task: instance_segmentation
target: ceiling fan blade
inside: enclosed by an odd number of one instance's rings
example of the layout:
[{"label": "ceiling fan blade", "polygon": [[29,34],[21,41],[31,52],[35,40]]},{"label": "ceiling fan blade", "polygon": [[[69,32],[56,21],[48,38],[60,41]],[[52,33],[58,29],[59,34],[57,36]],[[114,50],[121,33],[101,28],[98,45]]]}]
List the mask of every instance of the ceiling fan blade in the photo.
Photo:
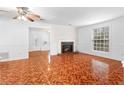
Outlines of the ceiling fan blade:
[{"label": "ceiling fan blade", "polygon": [[30,14],[33,16],[40,18],[40,15],[34,14]]},{"label": "ceiling fan blade", "polygon": [[13,16],[13,19],[17,19],[18,17],[19,16],[15,16],[14,18]]},{"label": "ceiling fan blade", "polygon": [[39,15],[33,14],[29,14],[28,16],[35,20],[41,20],[41,17]]},{"label": "ceiling fan blade", "polygon": [[28,16],[25,16],[29,21],[34,22],[34,20]]},{"label": "ceiling fan blade", "polygon": [[0,12],[10,12],[5,10],[4,10],[0,10]]},{"label": "ceiling fan blade", "polygon": [[28,10],[28,7],[16,7],[17,9]]}]

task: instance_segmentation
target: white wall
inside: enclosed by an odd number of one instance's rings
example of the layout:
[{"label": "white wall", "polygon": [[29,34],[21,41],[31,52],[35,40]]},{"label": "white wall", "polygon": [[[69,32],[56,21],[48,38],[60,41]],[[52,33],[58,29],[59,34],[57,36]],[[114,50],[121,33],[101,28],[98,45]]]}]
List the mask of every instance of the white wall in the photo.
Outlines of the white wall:
[{"label": "white wall", "polygon": [[[50,41],[49,39],[50,37],[50,33],[49,35],[48,29],[36,28],[30,28],[29,31],[29,51],[37,51],[41,50],[44,51],[49,50],[50,44],[49,46]],[[47,42],[46,44],[44,43]]]},{"label": "white wall", "polygon": [[16,20],[18,21],[9,20],[7,21],[1,21],[0,24],[0,53],[7,52],[9,53],[9,58],[4,60],[0,60],[1,61],[8,61],[13,60],[26,59],[28,58],[29,46],[29,28],[32,27],[48,28],[49,28],[49,25],[44,23],[40,23],[34,22],[34,23],[22,21]]},{"label": "white wall", "polygon": [[[51,55],[55,55],[59,53],[61,53],[61,43],[59,42],[64,41],[73,41],[75,44],[76,38],[76,32],[74,31],[76,31],[74,27],[69,26],[57,25],[52,25],[51,28],[51,37],[50,38],[51,42],[50,43]],[[75,47],[74,45],[74,49],[75,51]]]},{"label": "white wall", "polygon": [[9,56],[9,58],[5,60],[12,60],[23,59],[28,58],[28,52],[27,54],[28,46],[28,28],[23,24],[25,23],[19,22],[21,23],[6,21],[8,22],[4,22],[0,23],[0,53],[4,52],[8,52]]},{"label": "white wall", "polygon": [[[112,20],[104,22],[97,24],[87,26],[78,28],[78,51],[81,52],[82,52],[94,55],[105,57],[113,59],[120,60],[124,59],[124,24],[123,26],[124,22],[124,17],[122,17]],[[95,51],[93,50],[93,46],[92,37],[93,29],[98,27],[102,27],[104,26],[110,26],[110,50],[109,52],[105,52]]]},{"label": "white wall", "polygon": [[[17,21],[10,20],[8,21],[2,21],[0,24],[0,53],[4,52],[8,52],[9,54],[9,59],[4,60],[13,60],[24,59],[28,58],[28,53],[29,51],[33,51],[35,49],[30,48],[29,45],[29,32],[30,28],[40,28],[47,29],[49,31],[50,35],[50,51],[51,55],[55,55],[59,53],[61,53],[61,47],[60,42],[63,41],[74,41],[74,43],[76,39],[75,28],[70,26],[56,25],[52,25],[44,23],[39,22],[41,23],[33,22],[35,23],[21,21],[17,20]],[[74,49],[75,51],[75,47],[74,45]],[[47,48],[43,49],[44,50]]]},{"label": "white wall", "polygon": [[[4,52],[8,52],[9,54],[9,58],[5,60],[1,60],[3,61],[16,60],[23,59],[27,59],[28,57],[28,53],[29,51],[33,51],[33,49],[29,49],[29,32],[30,28],[40,28],[47,29],[49,31],[50,35],[50,51],[51,55],[55,55],[59,53],[61,53],[61,46],[60,42],[63,41],[74,41],[75,44],[76,39],[76,35],[75,28],[70,26],[56,25],[52,25],[44,23],[35,23],[20,21],[14,21],[10,20],[8,21],[4,21],[0,23],[0,53]],[[74,51],[76,48],[75,47],[74,45]]]},{"label": "white wall", "polygon": [[[123,26],[124,22],[124,17],[121,17],[113,20],[101,23],[83,27],[78,28],[78,31],[76,32],[75,27],[69,26],[57,25],[53,25],[38,23],[33,23],[19,22],[9,21],[1,22],[0,25],[0,53],[3,52],[8,52],[9,54],[9,59],[6,60],[15,60],[28,58],[29,44],[29,32],[28,32],[30,27],[43,28],[49,29],[50,33],[50,49],[51,55],[55,55],[59,53],[61,53],[61,47],[60,42],[63,41],[74,41],[75,43],[74,50],[76,50],[76,46],[77,44],[77,49],[81,52],[87,53],[95,55],[101,56],[118,60],[120,60],[124,59],[124,28]],[[93,51],[92,40],[92,29],[98,27],[104,26],[108,26],[109,25],[110,27],[110,51],[109,53]],[[76,42],[76,40],[78,41],[78,44]],[[76,38],[76,34],[77,34],[77,39]]]}]

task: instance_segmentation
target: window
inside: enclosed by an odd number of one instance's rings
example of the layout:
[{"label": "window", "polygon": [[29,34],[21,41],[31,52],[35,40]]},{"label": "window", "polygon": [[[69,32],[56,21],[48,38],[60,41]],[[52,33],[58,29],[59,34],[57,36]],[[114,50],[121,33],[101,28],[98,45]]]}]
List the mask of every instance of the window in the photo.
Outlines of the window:
[{"label": "window", "polygon": [[109,52],[109,27],[107,26],[108,27],[103,27],[94,29],[94,33],[93,42],[94,46],[93,44],[94,47],[94,50],[100,51]]}]

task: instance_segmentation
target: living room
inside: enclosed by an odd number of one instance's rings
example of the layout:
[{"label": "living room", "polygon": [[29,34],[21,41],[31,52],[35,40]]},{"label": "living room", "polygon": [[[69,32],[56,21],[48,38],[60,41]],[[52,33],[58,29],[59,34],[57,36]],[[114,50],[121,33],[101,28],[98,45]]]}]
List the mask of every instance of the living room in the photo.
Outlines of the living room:
[{"label": "living room", "polygon": [[58,7],[60,8],[52,7],[20,7],[0,7],[0,18],[1,16],[0,29],[0,69],[1,73],[0,84],[12,84],[10,85],[17,84],[25,85],[29,84],[33,85],[35,84],[56,85],[82,85],[86,84],[90,85],[94,84],[99,85],[108,84],[106,85],[113,84],[124,84],[123,76],[124,46],[123,42],[124,42],[123,32],[124,28],[123,26],[124,22],[124,8],[120,7],[86,7]]}]

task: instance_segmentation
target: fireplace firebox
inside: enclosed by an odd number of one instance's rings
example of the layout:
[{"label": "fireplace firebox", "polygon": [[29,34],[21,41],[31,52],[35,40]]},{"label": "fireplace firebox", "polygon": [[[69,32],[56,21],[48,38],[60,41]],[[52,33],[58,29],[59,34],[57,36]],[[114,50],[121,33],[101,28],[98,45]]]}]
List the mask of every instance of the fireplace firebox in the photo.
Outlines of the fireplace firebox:
[{"label": "fireplace firebox", "polygon": [[61,53],[66,53],[73,52],[73,47],[74,45],[73,44],[75,43],[71,42],[61,42]]}]

